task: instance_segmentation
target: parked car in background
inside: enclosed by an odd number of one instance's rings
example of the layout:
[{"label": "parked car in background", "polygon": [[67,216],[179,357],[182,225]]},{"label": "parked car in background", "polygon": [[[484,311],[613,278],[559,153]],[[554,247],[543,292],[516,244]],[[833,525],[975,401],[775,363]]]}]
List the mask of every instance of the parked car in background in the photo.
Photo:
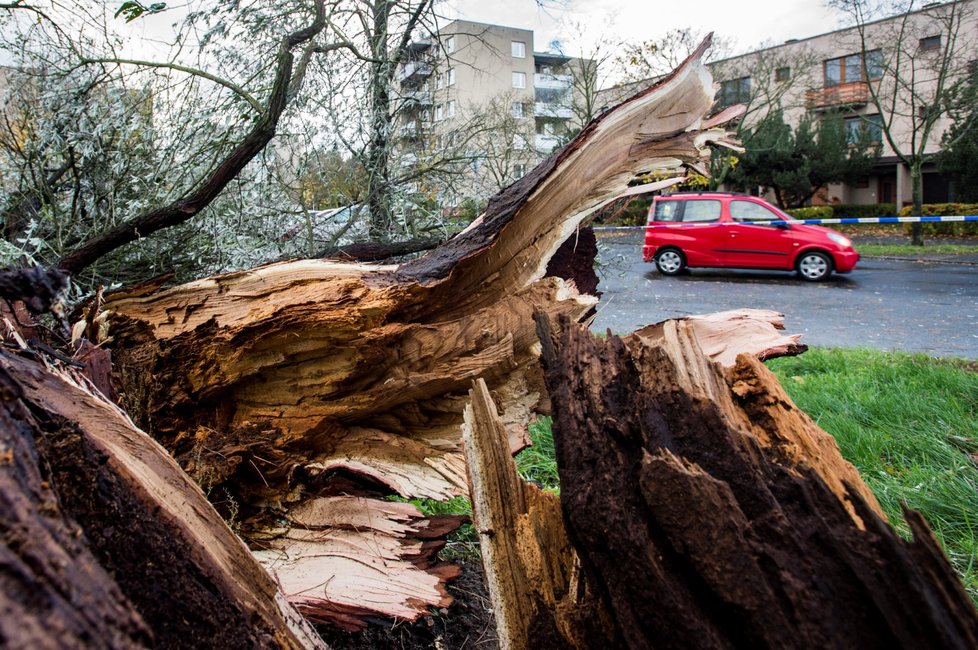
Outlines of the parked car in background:
[{"label": "parked car in background", "polygon": [[860,257],[848,238],[832,229],[798,223],[768,224],[762,222],[795,220],[760,198],[732,193],[714,192],[696,192],[656,196],[650,208],[643,249],[643,257],[646,262],[654,262],[659,272],[665,275],[675,275],[693,267],[715,267],[796,271],[806,281],[823,281],[834,272],[845,273],[852,271]]}]

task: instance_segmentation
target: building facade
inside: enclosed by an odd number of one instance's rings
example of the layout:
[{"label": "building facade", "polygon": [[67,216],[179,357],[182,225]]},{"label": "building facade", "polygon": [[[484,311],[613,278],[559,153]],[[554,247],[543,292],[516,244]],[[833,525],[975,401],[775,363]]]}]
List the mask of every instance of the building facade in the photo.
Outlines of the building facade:
[{"label": "building facade", "polygon": [[[855,184],[831,184],[812,201],[850,204],[893,203],[902,206],[912,202],[910,169],[898,154],[922,153],[926,161],[923,167],[923,202],[953,201],[954,189],[931,161],[940,150],[942,136],[952,123],[944,111],[949,87],[973,71],[978,54],[978,0],[963,0],[958,2],[932,3],[910,13],[865,22],[859,27],[847,28],[762,49],[708,64],[717,83],[717,108],[739,103],[747,105],[746,127],[756,122],[773,109],[781,109],[788,123],[796,126],[805,114],[818,119],[829,114],[840,114],[853,141],[863,136],[879,144],[880,157],[871,175]],[[626,92],[638,90],[638,86],[603,91],[605,105],[621,100]]]},{"label": "building facade", "polygon": [[487,197],[519,178],[568,138],[581,125],[575,114],[575,65],[581,67],[582,61],[558,54],[535,51],[534,33],[530,30],[458,20],[448,24],[437,33],[413,42],[409,59],[402,63],[396,75],[396,91],[404,107],[398,114],[398,141],[401,158],[408,165],[423,165],[435,159],[458,170],[453,182],[442,182],[437,201],[443,205],[456,205],[463,197]]}]

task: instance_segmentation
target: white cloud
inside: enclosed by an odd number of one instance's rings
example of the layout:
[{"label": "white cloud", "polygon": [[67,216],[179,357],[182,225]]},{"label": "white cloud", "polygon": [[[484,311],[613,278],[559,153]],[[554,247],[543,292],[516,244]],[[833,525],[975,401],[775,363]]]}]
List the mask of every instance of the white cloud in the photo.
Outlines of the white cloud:
[{"label": "white cloud", "polygon": [[640,0],[542,0],[542,5],[532,0],[498,0],[489,4],[483,0],[451,0],[440,7],[450,17],[535,30],[535,50],[544,50],[552,38],[567,36],[560,33],[560,21],[568,19],[583,20],[597,32],[607,32],[623,40],[638,42],[651,40],[674,28],[691,27],[703,33],[713,31],[734,41],[738,52],[749,51],[765,43],[810,37],[838,28],[840,24],[840,14],[810,0],[748,0],[744,3],[725,0],[700,0],[691,11],[689,3]]}]

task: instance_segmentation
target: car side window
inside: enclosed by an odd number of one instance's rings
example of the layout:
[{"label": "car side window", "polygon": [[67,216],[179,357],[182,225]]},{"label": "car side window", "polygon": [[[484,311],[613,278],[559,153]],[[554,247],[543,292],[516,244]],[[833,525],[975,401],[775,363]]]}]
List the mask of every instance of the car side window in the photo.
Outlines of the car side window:
[{"label": "car side window", "polygon": [[683,222],[713,222],[719,220],[721,212],[721,201],[717,200],[689,200],[684,202],[683,218]]},{"label": "car side window", "polygon": [[676,201],[659,201],[655,203],[654,216],[654,221],[671,222],[680,220],[680,202]]},{"label": "car side window", "polygon": [[762,205],[751,201],[739,200],[732,200],[730,203],[730,214],[732,219],[737,222],[748,222],[759,221],[782,220],[781,216]]}]

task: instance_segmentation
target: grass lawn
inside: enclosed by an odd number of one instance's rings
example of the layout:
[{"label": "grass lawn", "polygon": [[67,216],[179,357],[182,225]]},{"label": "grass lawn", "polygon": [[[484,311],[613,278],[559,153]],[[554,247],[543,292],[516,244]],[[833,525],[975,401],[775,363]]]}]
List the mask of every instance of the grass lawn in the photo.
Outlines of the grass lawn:
[{"label": "grass lawn", "polygon": [[884,508],[893,526],[906,533],[900,509],[901,502],[922,513],[941,542],[973,599],[978,600],[978,425],[978,365],[961,361],[939,360],[920,355],[863,350],[812,349],[799,357],[778,359],[767,362],[794,401],[838,441],[843,456],[855,465]]},{"label": "grass lawn", "polygon": [[867,244],[856,244],[857,251],[864,256],[890,256],[907,257],[925,254],[952,255],[978,255],[978,245],[928,243],[923,246],[913,246],[909,244]]}]

